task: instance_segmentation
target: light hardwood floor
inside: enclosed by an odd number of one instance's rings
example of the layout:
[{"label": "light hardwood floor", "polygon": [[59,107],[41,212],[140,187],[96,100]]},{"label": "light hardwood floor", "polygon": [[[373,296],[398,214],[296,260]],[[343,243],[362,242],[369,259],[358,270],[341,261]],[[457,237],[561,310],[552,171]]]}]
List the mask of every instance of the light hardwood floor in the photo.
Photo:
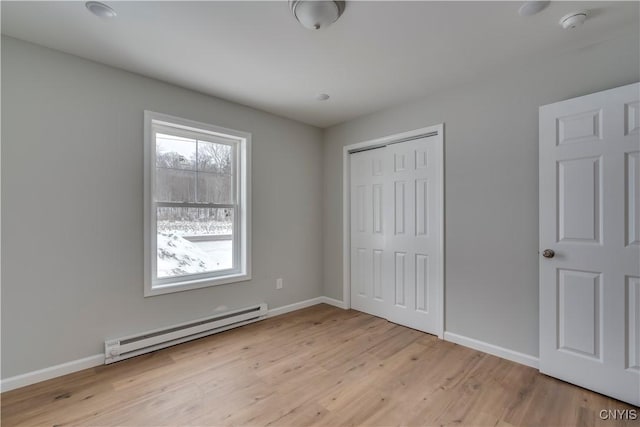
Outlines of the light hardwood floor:
[{"label": "light hardwood floor", "polygon": [[534,369],[447,342],[366,314],[320,305],[111,365],[94,368],[2,394],[2,426],[57,426],[67,425],[116,426],[254,425],[307,426],[376,425],[593,426],[638,425],[638,421],[601,421],[598,416],[600,409],[636,409],[622,403],[540,374]]}]

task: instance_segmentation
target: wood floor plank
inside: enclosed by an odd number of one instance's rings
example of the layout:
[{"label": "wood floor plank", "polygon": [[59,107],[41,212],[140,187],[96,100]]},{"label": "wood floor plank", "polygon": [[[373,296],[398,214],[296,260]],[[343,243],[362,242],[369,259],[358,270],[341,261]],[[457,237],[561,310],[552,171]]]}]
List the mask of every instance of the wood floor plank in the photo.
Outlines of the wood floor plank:
[{"label": "wood floor plank", "polygon": [[600,410],[639,410],[628,405],[541,374],[534,369],[441,340],[360,312],[319,305],[113,364],[90,369],[1,394],[2,426],[229,426],[451,425],[508,427],[519,426],[638,426],[638,420],[600,420]]}]

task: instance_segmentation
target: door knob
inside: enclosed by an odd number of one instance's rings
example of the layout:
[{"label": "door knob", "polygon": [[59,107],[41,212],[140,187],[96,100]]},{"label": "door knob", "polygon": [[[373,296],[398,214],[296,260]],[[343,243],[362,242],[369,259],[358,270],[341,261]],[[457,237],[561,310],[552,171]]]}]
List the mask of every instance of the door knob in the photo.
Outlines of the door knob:
[{"label": "door knob", "polygon": [[549,249],[544,249],[542,253],[543,257],[548,258],[552,258],[555,256],[555,252],[553,250]]}]

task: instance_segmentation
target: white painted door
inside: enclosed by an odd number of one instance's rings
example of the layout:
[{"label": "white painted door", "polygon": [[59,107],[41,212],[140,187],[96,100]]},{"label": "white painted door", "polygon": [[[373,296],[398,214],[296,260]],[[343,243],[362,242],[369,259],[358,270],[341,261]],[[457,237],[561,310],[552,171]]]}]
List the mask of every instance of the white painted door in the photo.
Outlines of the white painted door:
[{"label": "white painted door", "polygon": [[442,240],[441,222],[442,218],[442,135],[386,145],[388,146],[350,154],[351,238],[351,304],[352,308],[385,318],[393,322],[434,334],[441,334]]},{"label": "white painted door", "polygon": [[626,86],[540,107],[539,181],[540,203],[540,371],[558,378],[636,405],[640,405],[640,105],[640,83]]}]

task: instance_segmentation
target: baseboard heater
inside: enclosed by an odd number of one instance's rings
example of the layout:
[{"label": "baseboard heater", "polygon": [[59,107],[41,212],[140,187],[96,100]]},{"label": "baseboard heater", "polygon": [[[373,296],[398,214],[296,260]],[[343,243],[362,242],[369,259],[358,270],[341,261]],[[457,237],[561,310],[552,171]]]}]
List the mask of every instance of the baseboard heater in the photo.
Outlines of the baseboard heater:
[{"label": "baseboard heater", "polygon": [[265,318],[267,314],[267,303],[257,305],[226,312],[210,317],[195,320],[160,329],[154,330],[139,334],[105,341],[105,365],[118,361],[202,337],[251,323]]}]

